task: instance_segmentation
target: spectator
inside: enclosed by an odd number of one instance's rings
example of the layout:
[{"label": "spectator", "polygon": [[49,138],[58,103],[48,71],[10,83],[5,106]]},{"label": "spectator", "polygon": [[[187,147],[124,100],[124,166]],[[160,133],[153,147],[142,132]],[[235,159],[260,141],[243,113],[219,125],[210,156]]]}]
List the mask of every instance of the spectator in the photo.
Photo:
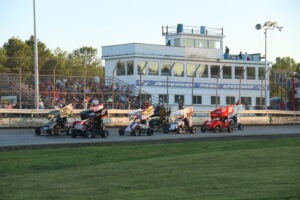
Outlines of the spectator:
[{"label": "spectator", "polygon": [[39,101],[39,109],[44,109],[44,104],[41,98]]},{"label": "spectator", "polygon": [[94,97],[93,101],[92,99],[92,105],[95,106],[99,104],[99,99],[98,101],[97,97]]}]

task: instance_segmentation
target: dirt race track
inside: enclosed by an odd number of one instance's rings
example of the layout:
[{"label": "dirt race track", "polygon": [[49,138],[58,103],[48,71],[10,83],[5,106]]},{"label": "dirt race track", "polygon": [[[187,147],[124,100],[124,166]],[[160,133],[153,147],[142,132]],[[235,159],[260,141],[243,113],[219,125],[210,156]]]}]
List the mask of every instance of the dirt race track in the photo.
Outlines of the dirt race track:
[{"label": "dirt race track", "polygon": [[152,143],[178,141],[187,140],[185,141],[202,140],[224,140],[242,138],[267,138],[290,137],[300,137],[300,125],[282,125],[278,126],[248,126],[243,130],[236,130],[232,133],[215,133],[209,132],[201,133],[200,128],[197,128],[196,134],[174,134],[176,133],[165,134],[159,131],[154,132],[154,136],[119,136],[118,128],[108,128],[110,135],[106,138],[81,138],[83,137],[72,138],[67,135],[52,136],[46,135],[36,136],[33,129],[0,129],[0,149],[18,148],[25,147],[43,147],[47,146],[76,145],[104,144],[121,143],[138,143],[136,142]]}]

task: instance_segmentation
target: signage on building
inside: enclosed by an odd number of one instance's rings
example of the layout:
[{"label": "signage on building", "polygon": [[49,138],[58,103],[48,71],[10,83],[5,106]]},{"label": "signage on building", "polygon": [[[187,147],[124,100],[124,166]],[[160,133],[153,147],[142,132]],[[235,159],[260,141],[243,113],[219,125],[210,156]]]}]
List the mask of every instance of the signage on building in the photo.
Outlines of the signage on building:
[{"label": "signage on building", "polygon": [[[170,82],[164,81],[144,80],[142,80],[142,86],[159,87],[167,87],[167,83],[168,85],[168,87],[187,88],[191,88],[192,86],[192,82],[180,82],[168,81]],[[242,84],[241,86],[238,84],[225,84],[222,83],[218,84],[218,89],[235,89],[235,90],[240,88],[244,90],[260,90],[262,89],[261,85],[249,84]],[[194,88],[212,89],[217,87],[217,84],[215,83],[209,83],[201,82],[203,83],[196,82],[198,83],[194,83]],[[136,80],[136,85],[139,86],[140,86],[140,81],[138,80]]]}]

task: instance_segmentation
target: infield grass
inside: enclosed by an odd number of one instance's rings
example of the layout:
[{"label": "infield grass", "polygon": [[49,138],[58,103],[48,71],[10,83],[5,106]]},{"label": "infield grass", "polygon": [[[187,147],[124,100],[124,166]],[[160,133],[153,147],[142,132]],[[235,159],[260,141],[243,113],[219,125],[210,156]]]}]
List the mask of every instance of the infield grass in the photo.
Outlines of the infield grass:
[{"label": "infield grass", "polygon": [[164,200],[173,199],[187,200],[218,199],[227,200],[242,199],[280,199],[293,200],[300,199],[300,137],[295,138],[275,139],[250,139],[226,141],[205,141],[158,144],[123,144],[83,147],[61,148],[10,150],[0,152],[0,199],[7,200],[15,199],[26,200],[45,200],[52,199],[75,200],[103,199],[112,200],[132,200],[136,199],[141,200],[160,199]]}]

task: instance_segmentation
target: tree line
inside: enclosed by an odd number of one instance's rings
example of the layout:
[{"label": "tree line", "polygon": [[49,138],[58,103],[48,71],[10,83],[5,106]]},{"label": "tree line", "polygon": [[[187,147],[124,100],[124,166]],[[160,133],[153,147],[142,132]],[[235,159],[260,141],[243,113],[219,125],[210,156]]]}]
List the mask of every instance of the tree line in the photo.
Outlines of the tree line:
[{"label": "tree line", "polygon": [[[38,66],[40,75],[47,75],[55,73],[56,75],[69,76],[95,76],[104,77],[105,73],[104,68],[101,63],[101,59],[97,57],[97,49],[92,47],[84,46],[77,49],[70,53],[59,48],[52,50],[47,47],[42,41],[38,41]],[[18,38],[14,37],[8,39],[0,49],[0,73],[23,74],[27,74],[31,75],[34,74],[34,38],[32,35],[28,40],[24,41]]]}]

